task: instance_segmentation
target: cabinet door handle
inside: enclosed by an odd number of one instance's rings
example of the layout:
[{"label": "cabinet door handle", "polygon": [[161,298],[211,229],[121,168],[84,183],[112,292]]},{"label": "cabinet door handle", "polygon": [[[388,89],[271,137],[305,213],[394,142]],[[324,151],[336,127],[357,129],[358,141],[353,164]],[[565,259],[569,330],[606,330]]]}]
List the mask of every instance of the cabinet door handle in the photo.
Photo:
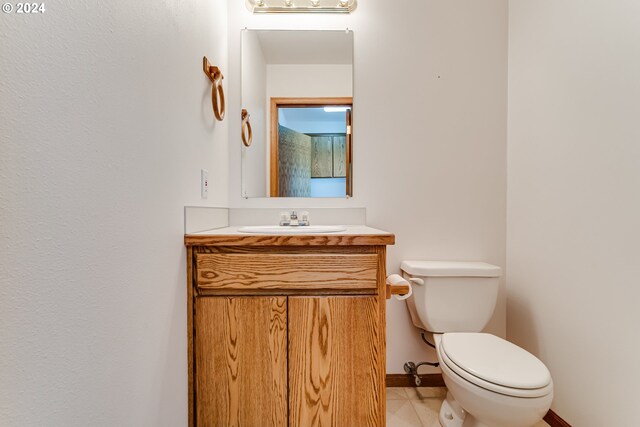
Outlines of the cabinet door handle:
[{"label": "cabinet door handle", "polygon": [[246,109],[242,109],[242,126],[241,135],[243,144],[247,147],[250,147],[252,143],[252,128],[249,120],[250,116]]}]

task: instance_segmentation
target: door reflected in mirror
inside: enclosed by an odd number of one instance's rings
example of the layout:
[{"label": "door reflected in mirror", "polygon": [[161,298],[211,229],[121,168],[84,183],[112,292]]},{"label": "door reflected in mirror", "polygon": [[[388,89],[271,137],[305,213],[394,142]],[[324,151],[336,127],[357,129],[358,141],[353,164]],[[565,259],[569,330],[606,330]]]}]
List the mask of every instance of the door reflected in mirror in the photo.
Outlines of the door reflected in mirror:
[{"label": "door reflected in mirror", "polygon": [[352,86],[353,33],[343,31],[311,31],[243,30],[242,35],[242,108],[249,112],[253,131],[253,142],[250,147],[242,147],[242,197],[352,197],[353,141],[352,113],[353,109]]},{"label": "door reflected in mirror", "polygon": [[352,98],[271,98],[271,121],[270,156],[272,164],[270,166],[270,197],[345,197],[350,194],[351,172],[350,168],[351,146],[351,118]]}]

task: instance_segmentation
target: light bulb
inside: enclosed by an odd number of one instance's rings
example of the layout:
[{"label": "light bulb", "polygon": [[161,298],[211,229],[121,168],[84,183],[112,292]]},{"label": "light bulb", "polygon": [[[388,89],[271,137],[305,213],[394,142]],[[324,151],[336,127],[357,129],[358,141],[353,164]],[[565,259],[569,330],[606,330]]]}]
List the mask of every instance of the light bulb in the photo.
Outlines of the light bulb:
[{"label": "light bulb", "polygon": [[313,7],[318,7],[320,4],[320,0],[311,0],[311,3]]},{"label": "light bulb", "polygon": [[339,0],[339,5],[342,7],[347,7],[349,2],[349,0]]}]

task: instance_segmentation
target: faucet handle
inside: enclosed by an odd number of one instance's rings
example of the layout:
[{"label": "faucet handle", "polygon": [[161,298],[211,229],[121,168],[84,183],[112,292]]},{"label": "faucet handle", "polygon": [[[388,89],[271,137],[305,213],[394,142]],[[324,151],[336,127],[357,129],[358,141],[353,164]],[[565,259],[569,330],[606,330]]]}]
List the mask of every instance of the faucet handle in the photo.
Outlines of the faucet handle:
[{"label": "faucet handle", "polygon": [[305,225],[309,225],[309,212],[305,211],[300,212],[301,222],[305,224]]},{"label": "faucet handle", "polygon": [[290,221],[290,216],[289,212],[285,211],[281,211],[280,214],[280,226],[289,225]]},{"label": "faucet handle", "polygon": [[296,211],[291,211],[290,218],[293,219],[297,219],[298,217]]}]

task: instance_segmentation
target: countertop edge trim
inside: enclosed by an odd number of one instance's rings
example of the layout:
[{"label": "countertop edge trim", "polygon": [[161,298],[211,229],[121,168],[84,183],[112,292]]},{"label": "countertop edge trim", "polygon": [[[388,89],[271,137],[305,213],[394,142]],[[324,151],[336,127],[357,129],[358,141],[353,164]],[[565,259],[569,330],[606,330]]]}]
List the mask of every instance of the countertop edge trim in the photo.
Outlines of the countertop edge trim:
[{"label": "countertop edge trim", "polygon": [[395,234],[360,234],[338,235],[319,234],[305,235],[245,235],[241,236],[235,235],[190,235],[188,234],[184,236],[184,245],[189,246],[216,245],[223,246],[282,246],[286,245],[291,246],[323,246],[327,245],[346,246],[375,245],[395,245]]}]

